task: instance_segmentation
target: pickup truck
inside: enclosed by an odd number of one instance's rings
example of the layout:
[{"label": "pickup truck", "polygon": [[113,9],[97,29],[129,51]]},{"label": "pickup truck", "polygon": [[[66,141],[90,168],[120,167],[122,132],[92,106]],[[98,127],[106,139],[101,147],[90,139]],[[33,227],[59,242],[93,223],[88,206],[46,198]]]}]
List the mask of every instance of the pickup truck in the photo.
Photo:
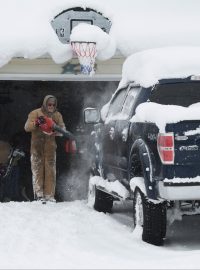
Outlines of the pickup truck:
[{"label": "pickup truck", "polygon": [[[92,177],[89,182],[88,198],[95,210],[103,212],[112,212],[114,200],[132,200],[133,206],[134,226],[142,227],[142,240],[155,245],[162,245],[166,236],[167,224],[183,215],[200,214],[200,94],[200,80],[193,76],[183,79],[169,79],[161,80],[156,85],[146,88],[132,82],[123,87],[116,90],[111,99],[100,111],[94,108],[85,108],[84,113],[85,123],[94,124],[94,130],[91,135],[91,147],[93,155],[91,166]],[[118,189],[114,188],[118,182]]]}]

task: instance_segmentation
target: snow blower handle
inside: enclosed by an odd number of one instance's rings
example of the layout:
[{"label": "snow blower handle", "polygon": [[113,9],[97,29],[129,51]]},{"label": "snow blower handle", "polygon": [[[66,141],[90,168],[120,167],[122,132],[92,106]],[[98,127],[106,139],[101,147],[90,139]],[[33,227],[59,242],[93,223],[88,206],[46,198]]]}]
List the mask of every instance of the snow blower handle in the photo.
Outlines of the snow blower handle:
[{"label": "snow blower handle", "polygon": [[66,153],[69,153],[73,154],[77,153],[77,143],[74,135],[70,132],[62,128],[55,124],[53,126],[53,130],[60,133],[67,139],[65,143],[65,149]]},{"label": "snow blower handle", "polygon": [[52,126],[54,132],[55,131],[61,133],[64,137],[68,139],[76,141],[75,140],[75,136],[70,132],[60,127],[54,123],[53,128]]}]

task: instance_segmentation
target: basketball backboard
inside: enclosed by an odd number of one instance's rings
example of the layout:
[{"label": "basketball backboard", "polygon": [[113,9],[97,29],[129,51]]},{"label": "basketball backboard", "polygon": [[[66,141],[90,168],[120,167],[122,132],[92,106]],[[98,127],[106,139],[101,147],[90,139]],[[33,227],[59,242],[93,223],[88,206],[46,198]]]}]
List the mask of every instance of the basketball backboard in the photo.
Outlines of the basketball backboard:
[{"label": "basketball backboard", "polygon": [[100,13],[96,12],[96,11],[91,9],[73,8],[74,9],[69,9],[64,11],[57,15],[51,23],[60,41],[65,44],[70,42],[70,35],[73,28],[74,27],[80,23],[86,23],[100,27],[101,29],[107,33],[109,33],[111,26],[111,21],[107,18],[106,18]]}]

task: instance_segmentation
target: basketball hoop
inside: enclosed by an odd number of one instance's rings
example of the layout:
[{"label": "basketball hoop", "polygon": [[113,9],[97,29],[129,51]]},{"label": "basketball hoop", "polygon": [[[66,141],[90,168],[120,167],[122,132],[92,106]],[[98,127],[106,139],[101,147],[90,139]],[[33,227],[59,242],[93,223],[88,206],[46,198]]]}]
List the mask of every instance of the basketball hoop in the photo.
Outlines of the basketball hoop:
[{"label": "basketball hoop", "polygon": [[73,51],[77,54],[81,68],[81,72],[82,74],[91,75],[95,73],[94,68],[95,60],[97,53],[96,46],[96,42],[75,41],[74,41],[72,41],[71,44]]}]

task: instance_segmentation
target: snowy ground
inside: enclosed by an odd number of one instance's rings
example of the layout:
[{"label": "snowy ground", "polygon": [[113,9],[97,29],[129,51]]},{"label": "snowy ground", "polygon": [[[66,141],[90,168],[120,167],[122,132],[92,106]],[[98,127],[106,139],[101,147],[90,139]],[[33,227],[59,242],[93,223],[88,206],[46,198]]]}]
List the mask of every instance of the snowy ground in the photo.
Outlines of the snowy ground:
[{"label": "snowy ground", "polygon": [[0,227],[0,269],[56,269],[87,269],[165,269],[199,269],[200,241],[199,231],[200,221],[199,217],[191,217],[184,218],[182,222],[176,222],[169,228],[166,242],[164,247],[156,247],[143,242],[139,239],[137,231],[133,231],[132,222],[131,205],[127,204],[121,205],[115,204],[114,209],[114,214],[107,214],[99,213],[88,207],[86,200],[72,202],[42,204],[38,202],[33,202],[19,203],[13,202],[0,204],[0,214],[1,218]]}]

